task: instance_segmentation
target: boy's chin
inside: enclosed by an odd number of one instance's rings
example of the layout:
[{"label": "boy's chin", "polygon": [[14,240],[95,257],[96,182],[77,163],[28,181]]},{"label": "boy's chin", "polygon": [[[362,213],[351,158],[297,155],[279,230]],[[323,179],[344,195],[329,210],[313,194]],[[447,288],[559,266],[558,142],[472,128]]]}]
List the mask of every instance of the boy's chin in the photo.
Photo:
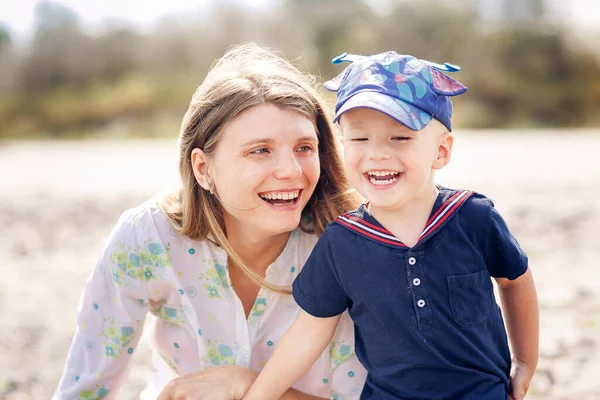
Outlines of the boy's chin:
[{"label": "boy's chin", "polygon": [[384,211],[388,212],[390,211],[394,211],[400,208],[400,205],[394,203],[378,202],[369,202],[369,208],[372,212],[373,210],[380,211]]}]

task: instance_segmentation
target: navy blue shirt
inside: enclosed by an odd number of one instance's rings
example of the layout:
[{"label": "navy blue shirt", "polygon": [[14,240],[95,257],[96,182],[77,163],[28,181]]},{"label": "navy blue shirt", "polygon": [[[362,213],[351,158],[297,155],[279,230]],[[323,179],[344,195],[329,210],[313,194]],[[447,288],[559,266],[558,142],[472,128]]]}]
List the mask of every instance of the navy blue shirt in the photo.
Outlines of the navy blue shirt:
[{"label": "navy blue shirt", "polygon": [[467,191],[441,189],[419,242],[410,249],[372,217],[364,205],[329,224],[293,285],[293,297],[305,311],[314,316],[327,317],[338,315],[347,309],[355,324],[356,354],[369,373],[360,400],[417,399],[507,399],[509,374],[511,363],[506,333],[500,309],[495,301],[491,277],[517,278],[527,270],[527,258],[491,201],[482,195]]}]

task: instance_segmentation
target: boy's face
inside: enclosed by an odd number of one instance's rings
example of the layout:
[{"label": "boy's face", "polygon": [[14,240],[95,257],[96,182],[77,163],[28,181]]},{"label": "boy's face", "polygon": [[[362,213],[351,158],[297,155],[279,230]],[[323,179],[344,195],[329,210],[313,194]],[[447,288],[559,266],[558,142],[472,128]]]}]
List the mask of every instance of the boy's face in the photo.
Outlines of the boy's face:
[{"label": "boy's face", "polygon": [[443,168],[449,162],[452,145],[452,136],[443,125],[436,120],[432,120],[425,128],[419,131],[413,131],[387,115],[369,108],[356,108],[346,112],[341,116],[340,125],[344,146],[344,158],[345,170],[351,184],[370,202],[372,207],[388,210],[393,210],[406,205],[413,201],[420,201],[421,196],[430,194],[434,186],[433,170]]}]

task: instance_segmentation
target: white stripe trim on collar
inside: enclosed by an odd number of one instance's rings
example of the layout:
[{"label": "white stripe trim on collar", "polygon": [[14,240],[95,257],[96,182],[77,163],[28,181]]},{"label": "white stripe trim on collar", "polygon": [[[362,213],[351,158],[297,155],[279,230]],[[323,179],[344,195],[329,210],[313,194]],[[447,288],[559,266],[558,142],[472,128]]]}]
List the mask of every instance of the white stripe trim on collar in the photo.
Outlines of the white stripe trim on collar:
[{"label": "white stripe trim on collar", "polygon": [[357,221],[348,218],[343,215],[337,217],[348,223],[358,227],[373,234],[398,243],[403,244],[399,239],[392,235],[388,235],[386,234],[373,229],[366,226]]},{"label": "white stripe trim on collar", "polygon": [[422,237],[447,213],[449,209],[451,209],[453,205],[457,203],[460,199],[469,193],[469,191],[462,191],[462,193],[458,196],[450,203],[449,203],[439,215],[426,227],[420,236],[421,237]]}]

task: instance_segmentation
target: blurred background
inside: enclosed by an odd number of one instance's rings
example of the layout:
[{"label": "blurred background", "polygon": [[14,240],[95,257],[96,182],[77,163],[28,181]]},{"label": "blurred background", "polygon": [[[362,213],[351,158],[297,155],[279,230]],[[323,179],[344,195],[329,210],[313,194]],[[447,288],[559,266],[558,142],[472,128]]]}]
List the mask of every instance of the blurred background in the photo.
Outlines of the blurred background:
[{"label": "blurred background", "polygon": [[[343,67],[331,64],[331,58],[343,52],[369,54],[392,49],[437,62],[452,62],[463,68],[454,76],[469,87],[467,94],[454,99],[456,142],[452,163],[439,174],[438,181],[447,186],[471,188],[491,197],[529,256],[539,291],[542,327],[539,368],[528,399],[600,399],[600,279],[597,275],[600,253],[600,159],[600,2],[596,0],[256,0],[145,0],[108,0],[18,1],[0,0],[0,251],[2,255],[0,289],[0,399],[49,399],[58,381],[74,328],[77,302],[97,256],[120,213],[177,182],[175,139],[189,100],[214,61],[231,45],[250,40],[279,50],[320,82],[336,75]],[[151,375],[148,347],[142,343],[120,398],[135,399]],[[331,106],[336,99],[324,92]]]},{"label": "blurred background", "polygon": [[600,126],[600,83],[600,4],[593,0],[448,0],[444,1],[338,0],[171,1],[167,2],[65,0],[58,2],[25,0],[17,5],[4,1],[0,19],[0,137],[11,138],[109,136],[173,136],[193,90],[201,81],[208,68],[230,45],[244,41],[253,41],[279,49],[290,59],[295,59],[309,72],[328,78],[333,77],[341,68],[331,64],[331,58],[342,52],[374,53],[391,49],[440,62],[448,61],[464,66],[459,78],[470,88],[469,95],[455,99],[460,110],[455,125],[467,128],[519,128]]}]

